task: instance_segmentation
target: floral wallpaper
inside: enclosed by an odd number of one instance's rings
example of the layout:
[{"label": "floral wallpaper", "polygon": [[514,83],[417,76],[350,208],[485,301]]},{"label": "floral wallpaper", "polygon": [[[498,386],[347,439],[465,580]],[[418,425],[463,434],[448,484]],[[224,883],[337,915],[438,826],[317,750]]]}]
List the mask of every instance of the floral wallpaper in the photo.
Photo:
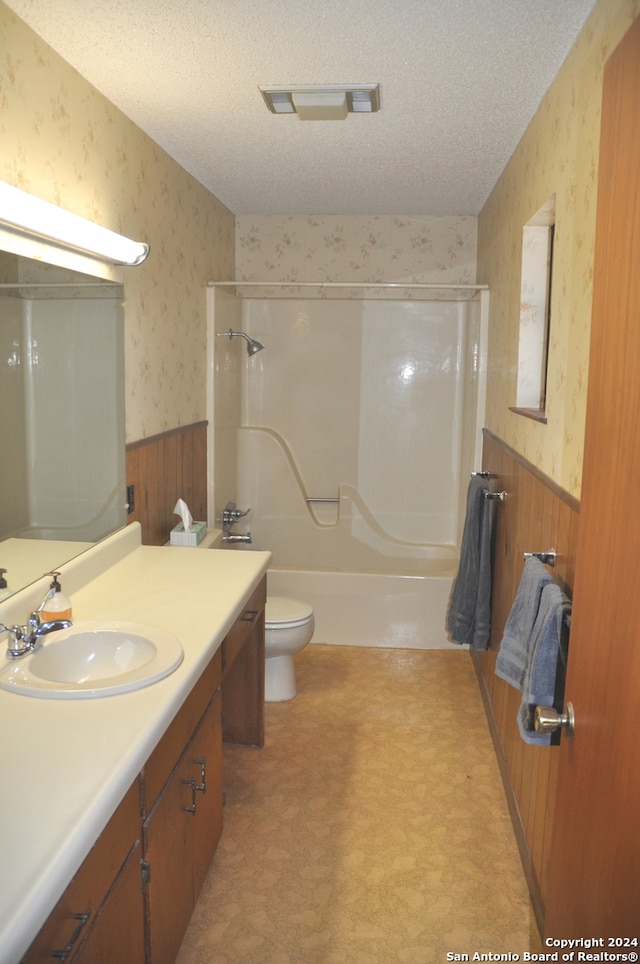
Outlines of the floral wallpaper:
[{"label": "floral wallpaper", "polygon": [[348,217],[263,217],[241,216],[237,218],[236,261],[238,279],[246,281],[311,282],[418,282],[452,284],[468,284],[476,282],[476,246],[477,222],[475,217],[394,217],[390,216]]},{"label": "floral wallpaper", "polygon": [[[249,280],[397,281],[489,284],[491,290],[487,426],[576,497],[580,491],[588,366],[602,71],[606,59],[640,10],[640,0],[598,0],[581,34],[478,217],[241,217],[237,219],[21,22],[0,0],[0,178],[114,229],[151,243],[151,254],[144,266],[126,271],[126,438],[131,441],[206,417],[206,282],[234,278]],[[522,229],[533,213],[553,194],[556,198],[556,226],[546,426],[509,412],[516,394]]]},{"label": "floral wallpaper", "polygon": [[206,284],[212,277],[231,278],[234,274],[234,216],[212,195],[202,187],[0,2],[0,179],[122,233],[150,243],[150,256],[141,267],[124,269],[126,306],[126,418],[128,442],[206,418]]},{"label": "floral wallpaper", "polygon": [[[640,0],[599,0],[569,55],[481,212],[478,227],[478,280],[490,285],[489,371],[486,418],[486,426],[575,497],[580,495],[587,389],[603,64],[640,11]],[[550,196],[555,195],[556,209],[546,413],[546,426],[508,411],[515,404],[518,360],[520,277],[523,226]]]}]

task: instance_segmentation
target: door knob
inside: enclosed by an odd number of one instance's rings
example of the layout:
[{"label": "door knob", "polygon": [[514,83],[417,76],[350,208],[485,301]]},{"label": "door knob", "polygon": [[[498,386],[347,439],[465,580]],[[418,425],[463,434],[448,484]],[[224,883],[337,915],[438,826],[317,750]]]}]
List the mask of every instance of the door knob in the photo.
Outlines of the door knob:
[{"label": "door knob", "polygon": [[571,737],[574,731],[575,719],[573,706],[571,702],[566,702],[563,708],[563,712],[559,713],[556,709],[551,707],[537,706],[535,712],[535,717],[534,726],[536,731],[540,733],[549,733],[562,729],[567,737]]}]

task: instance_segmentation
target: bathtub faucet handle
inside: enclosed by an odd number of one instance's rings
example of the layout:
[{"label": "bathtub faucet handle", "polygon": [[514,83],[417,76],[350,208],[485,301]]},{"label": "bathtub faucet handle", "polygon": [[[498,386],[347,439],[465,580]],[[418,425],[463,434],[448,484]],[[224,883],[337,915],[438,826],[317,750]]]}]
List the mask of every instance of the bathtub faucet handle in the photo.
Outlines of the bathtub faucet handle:
[{"label": "bathtub faucet handle", "polygon": [[231,527],[240,519],[248,515],[251,509],[243,510],[237,508],[234,502],[228,502],[223,511],[222,517],[223,527]]},{"label": "bathtub faucet handle", "polygon": [[246,510],[234,509],[233,516],[236,521],[237,520],[248,515],[251,511],[250,507]]}]

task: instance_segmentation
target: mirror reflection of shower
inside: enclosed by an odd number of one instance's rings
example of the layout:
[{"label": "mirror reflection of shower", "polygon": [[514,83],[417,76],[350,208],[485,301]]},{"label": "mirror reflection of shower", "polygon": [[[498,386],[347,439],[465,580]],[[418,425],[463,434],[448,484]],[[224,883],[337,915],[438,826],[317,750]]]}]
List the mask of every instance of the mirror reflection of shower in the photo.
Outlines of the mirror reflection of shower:
[{"label": "mirror reflection of shower", "polygon": [[247,340],[247,354],[251,356],[260,351],[265,347],[258,341],[252,338],[247,334],[241,331],[235,331],[230,328],[227,332],[217,333],[217,337],[227,337],[231,339],[234,337],[241,337]]}]

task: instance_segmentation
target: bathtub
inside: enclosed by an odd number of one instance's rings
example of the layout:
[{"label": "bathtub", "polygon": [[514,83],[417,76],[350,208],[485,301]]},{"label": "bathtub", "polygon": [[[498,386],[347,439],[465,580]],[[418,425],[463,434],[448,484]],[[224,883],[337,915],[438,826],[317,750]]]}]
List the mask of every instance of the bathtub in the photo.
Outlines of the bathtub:
[{"label": "bathtub", "polygon": [[289,595],[312,604],[315,615],[315,631],[312,643],[384,648],[431,649],[461,649],[458,645],[449,642],[445,628],[446,612],[455,570],[449,569],[426,575],[413,575],[327,570],[310,570],[274,567],[268,571],[268,592],[273,595]]},{"label": "bathtub", "polygon": [[[445,629],[447,607],[458,562],[458,551],[453,545],[410,542],[390,535],[382,529],[352,485],[338,486],[337,505],[327,509],[334,517],[325,522],[317,518],[317,512],[302,507],[297,513],[290,508],[296,505],[295,490],[280,513],[258,513],[252,517],[252,548],[272,551],[273,563],[268,572],[268,592],[272,595],[290,596],[308,602],[315,612],[314,642],[357,646],[426,649],[461,648],[449,642]],[[286,475],[282,474],[280,489],[285,490]],[[233,545],[236,550],[247,551],[247,545]],[[342,561],[340,568],[333,566],[334,559]],[[299,566],[301,555],[307,564]]]}]

